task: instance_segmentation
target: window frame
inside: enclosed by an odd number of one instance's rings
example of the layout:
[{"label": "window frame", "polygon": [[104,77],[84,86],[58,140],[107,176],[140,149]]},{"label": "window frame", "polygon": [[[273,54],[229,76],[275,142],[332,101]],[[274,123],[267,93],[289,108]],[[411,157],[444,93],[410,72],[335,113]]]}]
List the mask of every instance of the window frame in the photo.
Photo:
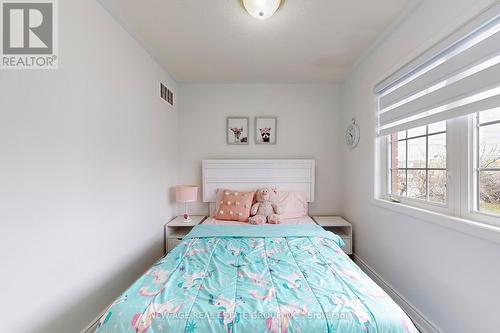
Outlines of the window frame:
[{"label": "window frame", "polygon": [[479,191],[477,184],[477,165],[479,153],[478,146],[478,135],[479,127],[477,121],[478,113],[459,117],[446,121],[447,161],[446,165],[447,179],[447,196],[445,204],[410,198],[403,196],[391,194],[391,176],[390,135],[378,137],[378,160],[380,172],[379,186],[374,187],[379,190],[375,197],[384,201],[397,203],[394,198],[398,200],[399,204],[445,215],[454,218],[464,219],[483,223],[495,227],[500,227],[500,215],[493,214],[478,210],[475,203],[478,199]]},{"label": "window frame", "polygon": [[[381,178],[380,186],[375,186],[376,190],[378,190],[378,194],[376,194],[376,198],[391,202],[395,202],[414,207],[448,215],[451,213],[451,207],[449,197],[449,192],[447,187],[447,199],[445,203],[431,202],[409,197],[391,194],[391,167],[390,169],[391,161],[391,157],[389,153],[391,143],[388,135],[386,136],[377,137],[378,143],[379,160],[382,165],[379,166]],[[449,166],[448,159],[448,151],[447,154],[447,169],[446,167],[447,177],[449,172],[448,167]],[[447,130],[447,146],[449,138],[448,133],[448,127]],[[447,184],[448,182],[448,176],[447,178]]]},{"label": "window frame", "polygon": [[[467,193],[462,190],[462,204],[461,215],[465,218],[475,221],[481,222],[498,227],[500,227],[500,215],[486,212],[479,209],[480,192],[479,175],[480,169],[479,165],[480,153],[480,146],[479,133],[480,127],[491,123],[480,124],[479,119],[480,112],[478,112],[467,116],[467,135],[463,136],[462,144],[467,144],[468,150],[468,161],[463,160],[462,163],[467,163],[467,176],[464,171],[462,174],[462,179],[468,184]],[[493,123],[500,123],[500,121],[497,121]]]},{"label": "window frame", "polygon": [[[429,125],[425,125],[425,134],[410,136],[408,134],[409,130],[405,130],[406,134],[404,139],[397,139],[394,141],[391,139],[392,135],[387,136],[388,175],[387,176],[387,192],[391,198],[395,198],[400,201],[407,201],[418,203],[422,203],[428,205],[440,207],[448,207],[448,195],[446,192],[446,197],[444,203],[429,200],[430,193],[429,188],[430,188],[429,181],[429,171],[446,171],[446,178],[448,174],[448,168],[433,168],[429,167],[429,137],[445,134],[448,141],[447,127],[445,131],[438,131],[429,133]],[[406,195],[396,194],[392,193],[392,173],[394,169],[392,167],[392,145],[394,142],[398,143],[404,141],[405,143],[405,168],[397,168],[394,170],[404,170],[406,175]],[[411,140],[420,139],[425,137],[426,146],[425,168],[408,168],[408,142]],[[426,175],[426,200],[417,198],[408,197],[408,171],[425,171]]]}]

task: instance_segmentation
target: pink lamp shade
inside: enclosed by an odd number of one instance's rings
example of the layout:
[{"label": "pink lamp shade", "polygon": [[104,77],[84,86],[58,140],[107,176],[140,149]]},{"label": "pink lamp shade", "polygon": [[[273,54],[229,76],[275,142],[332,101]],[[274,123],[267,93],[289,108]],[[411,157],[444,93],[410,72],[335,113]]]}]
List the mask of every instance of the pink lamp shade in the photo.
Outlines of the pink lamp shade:
[{"label": "pink lamp shade", "polygon": [[179,202],[196,202],[198,197],[198,186],[192,185],[178,185],[180,186],[176,186],[176,201]]}]

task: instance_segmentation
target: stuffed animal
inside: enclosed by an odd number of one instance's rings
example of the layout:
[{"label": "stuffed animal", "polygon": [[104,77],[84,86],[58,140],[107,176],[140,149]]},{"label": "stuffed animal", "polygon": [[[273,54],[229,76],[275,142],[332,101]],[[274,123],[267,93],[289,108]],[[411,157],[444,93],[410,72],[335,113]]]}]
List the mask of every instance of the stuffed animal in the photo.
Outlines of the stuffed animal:
[{"label": "stuffed animal", "polygon": [[281,213],[279,208],[276,202],[278,194],[276,189],[266,188],[261,188],[256,193],[256,202],[252,205],[250,213],[249,223],[254,224],[266,224],[264,223],[278,224],[282,222]]}]

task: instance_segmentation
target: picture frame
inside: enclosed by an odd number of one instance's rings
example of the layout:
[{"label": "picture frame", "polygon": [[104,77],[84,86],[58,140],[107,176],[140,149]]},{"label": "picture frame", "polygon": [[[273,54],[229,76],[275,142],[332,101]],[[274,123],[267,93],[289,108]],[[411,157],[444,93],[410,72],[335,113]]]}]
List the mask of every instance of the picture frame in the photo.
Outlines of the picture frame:
[{"label": "picture frame", "polygon": [[264,116],[260,117],[255,117],[255,143],[258,144],[269,145],[273,145],[277,143],[277,117],[271,117]]},{"label": "picture frame", "polygon": [[249,145],[249,117],[227,117],[226,122],[226,141],[228,145]]}]

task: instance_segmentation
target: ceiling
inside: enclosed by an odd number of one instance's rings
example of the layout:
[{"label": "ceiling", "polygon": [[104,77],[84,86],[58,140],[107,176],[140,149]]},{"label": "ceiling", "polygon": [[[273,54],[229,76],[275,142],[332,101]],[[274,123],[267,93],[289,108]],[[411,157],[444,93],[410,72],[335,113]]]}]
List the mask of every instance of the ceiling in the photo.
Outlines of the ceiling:
[{"label": "ceiling", "polygon": [[243,8],[240,0],[99,0],[103,5],[153,56],[178,82],[270,83],[339,82],[384,31],[408,6],[411,0],[379,0],[375,1],[357,0],[285,0],[274,16],[267,20],[258,20],[250,16]]}]

